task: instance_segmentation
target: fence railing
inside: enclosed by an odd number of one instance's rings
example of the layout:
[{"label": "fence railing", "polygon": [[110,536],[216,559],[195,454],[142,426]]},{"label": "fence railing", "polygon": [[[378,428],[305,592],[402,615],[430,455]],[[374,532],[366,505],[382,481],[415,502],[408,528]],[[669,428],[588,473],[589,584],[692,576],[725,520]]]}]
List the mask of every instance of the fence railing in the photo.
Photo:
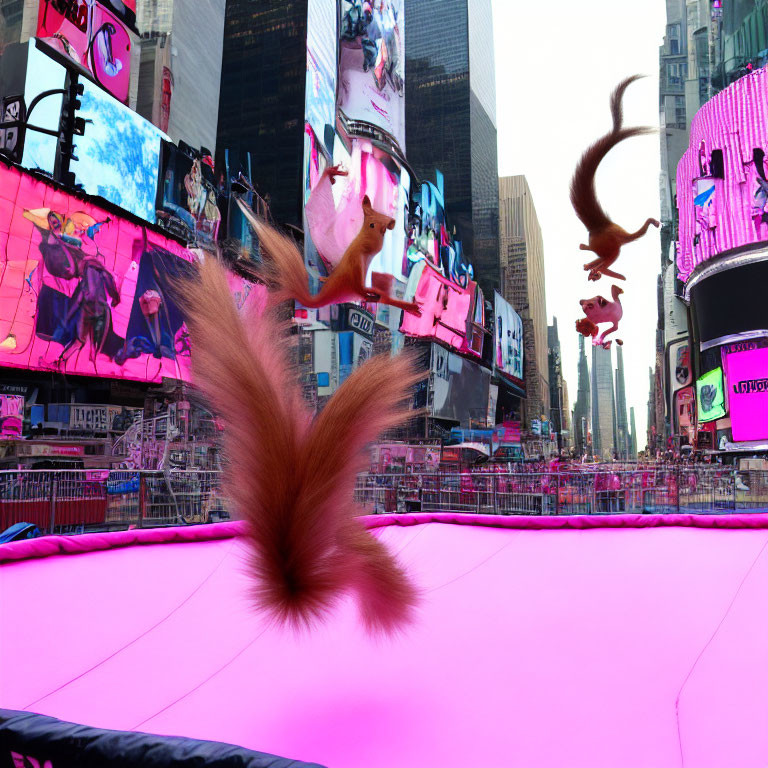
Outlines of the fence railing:
[{"label": "fence railing", "polygon": [[[653,466],[617,471],[611,468],[553,472],[456,472],[421,474],[363,474],[358,477],[354,498],[368,513],[449,511],[490,514],[530,514],[553,515],[633,513],[728,513],[738,511],[768,511],[768,472],[682,466],[662,467]],[[134,526],[152,526],[211,522],[229,518],[227,503],[221,487],[221,474],[215,471],[49,470],[4,470],[0,472],[0,532],[17,522],[33,523],[46,532],[72,532]]]},{"label": "fence railing", "polygon": [[85,470],[0,470],[0,531],[18,522],[33,523],[46,532],[76,532],[88,529],[103,529],[136,526],[156,526],[214,521],[229,518],[220,491],[219,473],[212,471],[173,471]]}]

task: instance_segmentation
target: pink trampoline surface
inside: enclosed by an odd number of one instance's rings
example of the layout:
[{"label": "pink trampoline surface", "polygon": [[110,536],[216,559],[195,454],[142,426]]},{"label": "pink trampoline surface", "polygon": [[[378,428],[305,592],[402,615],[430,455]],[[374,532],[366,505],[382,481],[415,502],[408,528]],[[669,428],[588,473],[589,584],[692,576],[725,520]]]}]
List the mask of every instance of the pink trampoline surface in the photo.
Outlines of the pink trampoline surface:
[{"label": "pink trampoline surface", "polygon": [[[360,629],[351,601],[310,634],[296,635],[267,626],[249,606],[244,543],[230,535],[237,525],[199,527],[193,538],[211,533],[222,538],[119,548],[6,562],[0,569],[0,707],[29,710],[93,726],[217,740],[337,768],[511,766],[623,767],[766,766],[768,749],[768,520],[756,515],[729,529],[690,526],[565,528],[542,530],[497,527],[426,522],[405,527],[377,518],[369,523],[411,573],[424,594],[417,622],[396,640],[372,640]],[[67,539],[74,549],[152,538],[154,531]],[[23,545],[4,545],[1,556],[23,551]],[[61,549],[54,538],[35,546]]]}]

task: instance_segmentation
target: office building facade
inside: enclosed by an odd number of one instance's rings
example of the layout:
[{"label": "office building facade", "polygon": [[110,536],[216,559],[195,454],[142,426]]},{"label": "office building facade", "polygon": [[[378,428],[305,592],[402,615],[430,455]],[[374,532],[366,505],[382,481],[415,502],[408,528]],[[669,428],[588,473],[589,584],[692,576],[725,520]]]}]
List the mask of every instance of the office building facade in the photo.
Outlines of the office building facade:
[{"label": "office building facade", "polygon": [[541,231],[530,190],[524,175],[499,178],[499,222],[500,244],[499,258],[502,294],[515,308],[523,320],[525,363],[524,375],[526,384],[525,426],[530,428],[534,420],[545,419],[550,407],[547,321],[543,243]]},{"label": "office building facade", "polygon": [[136,111],[168,134],[173,142],[181,141],[195,148],[205,147],[213,153],[216,141],[226,0],[195,0],[194,14],[183,0],[137,0],[137,24],[140,31],[138,80]]}]

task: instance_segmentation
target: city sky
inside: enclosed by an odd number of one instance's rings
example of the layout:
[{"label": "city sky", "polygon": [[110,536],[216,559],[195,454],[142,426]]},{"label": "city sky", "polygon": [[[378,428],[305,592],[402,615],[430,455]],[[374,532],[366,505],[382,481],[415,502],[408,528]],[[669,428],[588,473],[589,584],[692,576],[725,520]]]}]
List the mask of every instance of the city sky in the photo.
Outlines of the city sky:
[{"label": "city sky", "polygon": [[[557,316],[562,353],[563,376],[567,380],[571,409],[577,394],[578,337],[574,322],[581,317],[579,299],[602,295],[609,299],[612,282],[606,278],[589,283],[582,267],[592,255],[579,250],[579,244],[588,240],[586,230],[576,217],[569,200],[569,182],[582,150],[610,128],[609,94],[622,78],[637,73],[648,76],[629,87],[624,100],[626,125],[659,125],[658,91],[659,51],[665,29],[665,6],[663,0],[638,3],[617,2],[613,0],[552,0],[546,3],[493,0],[499,176],[524,174],[529,182],[544,241],[548,322]],[[628,415],[630,406],[635,408],[638,450],[646,445],[648,367],[654,365],[657,309],[656,281],[660,266],[659,231],[652,227],[645,237],[625,247],[614,268],[627,277],[622,298],[624,313],[617,336],[624,341]],[[597,179],[598,196],[611,219],[631,232],[640,227],[647,217],[659,218],[660,143],[658,134],[630,139],[613,150],[601,165]]]}]

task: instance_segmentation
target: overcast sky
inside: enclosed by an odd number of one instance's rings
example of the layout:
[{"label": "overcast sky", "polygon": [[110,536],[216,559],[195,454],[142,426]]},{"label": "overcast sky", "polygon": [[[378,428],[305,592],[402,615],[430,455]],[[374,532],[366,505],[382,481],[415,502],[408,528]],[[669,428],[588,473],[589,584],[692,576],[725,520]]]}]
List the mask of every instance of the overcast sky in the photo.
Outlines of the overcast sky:
[{"label": "overcast sky", "polygon": [[[530,187],[543,234],[546,272],[547,322],[557,316],[562,352],[563,372],[568,384],[571,409],[577,394],[578,337],[574,325],[580,314],[579,300],[601,294],[610,299],[610,279],[589,283],[582,266],[591,254],[579,251],[579,244],[587,241],[587,233],[569,203],[569,181],[580,155],[587,146],[610,128],[609,94],[615,85],[627,75],[639,73],[649,77],[631,85],[625,96],[625,125],[658,125],[658,51],[665,30],[665,3],[661,0],[629,3],[624,0],[492,0],[494,14],[499,176],[525,174]],[[627,277],[622,298],[624,314],[617,336],[623,339],[628,407],[635,407],[639,450],[646,444],[648,368],[655,363],[656,281],[660,263],[659,231],[652,227],[645,237],[625,247],[614,268]],[[659,135],[632,138],[614,149],[600,166],[597,179],[598,196],[611,219],[629,231],[637,230],[648,217],[659,218]]]}]

